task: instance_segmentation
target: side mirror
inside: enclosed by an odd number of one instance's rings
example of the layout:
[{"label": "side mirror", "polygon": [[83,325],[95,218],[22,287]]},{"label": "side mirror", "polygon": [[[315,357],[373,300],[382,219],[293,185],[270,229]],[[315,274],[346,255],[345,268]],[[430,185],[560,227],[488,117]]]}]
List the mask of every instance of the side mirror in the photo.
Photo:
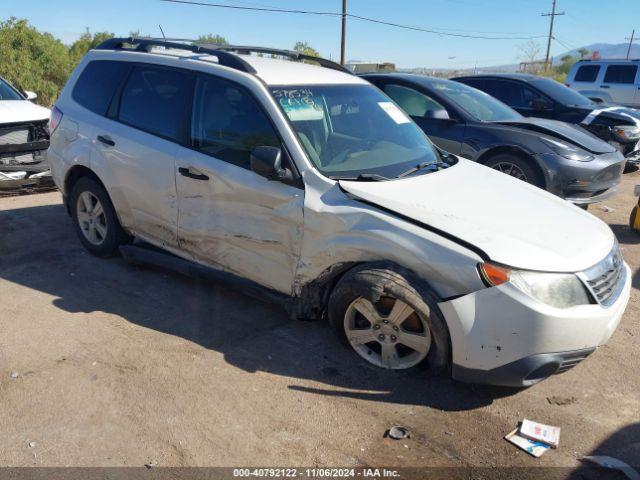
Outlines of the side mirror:
[{"label": "side mirror", "polygon": [[36,93],[32,91],[25,91],[24,94],[27,100],[30,101],[35,101],[37,98],[38,97]]},{"label": "side mirror", "polygon": [[547,111],[551,109],[551,105],[549,105],[549,103],[544,100],[539,98],[534,98],[536,99],[531,100],[530,105],[532,109],[539,112],[542,111]]},{"label": "side mirror", "polygon": [[430,109],[425,112],[424,118],[428,119],[447,120],[451,120],[451,119],[448,113],[445,109],[436,109],[432,110]]},{"label": "side mirror", "polygon": [[270,180],[285,180],[291,176],[291,172],[281,166],[281,162],[282,152],[280,148],[269,146],[259,146],[252,149],[250,157],[250,166],[252,171]]}]

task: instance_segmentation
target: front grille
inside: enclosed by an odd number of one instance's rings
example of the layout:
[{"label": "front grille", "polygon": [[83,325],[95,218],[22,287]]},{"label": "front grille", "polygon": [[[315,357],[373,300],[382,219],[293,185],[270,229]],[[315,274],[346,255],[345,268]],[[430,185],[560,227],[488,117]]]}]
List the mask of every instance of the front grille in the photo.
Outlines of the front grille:
[{"label": "front grille", "polygon": [[29,140],[30,132],[30,128],[20,127],[16,127],[12,128],[4,128],[0,129],[0,145],[21,144],[27,143]]},{"label": "front grille", "polygon": [[611,305],[618,297],[623,286],[624,278],[624,264],[617,241],[615,246],[607,257],[594,266],[583,272],[583,277],[590,291],[598,302],[606,306]]},{"label": "front grille", "polygon": [[581,350],[569,353],[563,355],[562,360],[558,368],[554,373],[561,373],[566,371],[572,368],[582,361],[588,356],[596,350],[592,348],[590,349]]}]

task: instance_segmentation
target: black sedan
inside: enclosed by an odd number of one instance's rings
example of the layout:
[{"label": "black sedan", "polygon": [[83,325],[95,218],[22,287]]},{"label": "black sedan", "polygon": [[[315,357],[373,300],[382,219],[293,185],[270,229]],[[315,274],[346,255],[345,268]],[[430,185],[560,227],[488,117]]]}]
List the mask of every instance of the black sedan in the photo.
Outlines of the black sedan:
[{"label": "black sedan", "polygon": [[524,116],[552,119],[577,124],[583,127],[614,146],[622,152],[630,163],[640,163],[640,111],[629,107],[600,104],[562,84],[551,79],[527,74],[498,74],[460,77],[452,79],[483,91],[512,107]]},{"label": "black sedan", "polygon": [[392,73],[388,74],[367,74],[362,76],[380,88],[400,106],[423,130],[437,146],[446,151],[479,162],[547,190],[576,204],[585,205],[600,201],[612,194],[620,179],[625,163],[623,156],[616,149],[579,127],[557,121],[527,118],[487,94],[458,82],[409,74]]}]

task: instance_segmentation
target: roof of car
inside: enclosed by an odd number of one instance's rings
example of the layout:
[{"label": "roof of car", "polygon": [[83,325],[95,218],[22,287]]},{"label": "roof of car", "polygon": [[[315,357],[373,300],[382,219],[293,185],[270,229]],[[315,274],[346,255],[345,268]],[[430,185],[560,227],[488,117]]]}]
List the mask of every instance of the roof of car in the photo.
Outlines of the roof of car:
[{"label": "roof of car", "polygon": [[326,59],[314,57],[297,52],[260,47],[217,45],[203,45],[192,43],[179,43],[175,41],[146,38],[132,38],[116,38],[108,39],[96,48],[96,50],[125,51],[152,58],[156,56],[188,58],[192,61],[217,64],[259,77],[266,85],[356,84],[368,83],[354,75],[346,68]]},{"label": "roof of car", "polygon": [[496,73],[494,74],[482,74],[474,75],[460,76],[452,78],[452,80],[464,80],[476,78],[501,78],[514,80],[518,80],[526,82],[530,82],[542,79],[540,77],[535,75],[524,73]]},{"label": "roof of car", "polygon": [[282,85],[303,84],[307,85],[316,84],[365,84],[368,83],[356,76],[316,65],[284,59],[264,57],[260,57],[251,55],[240,55],[240,57],[252,66],[256,71],[256,75],[269,85]]},{"label": "roof of car", "polygon": [[382,78],[393,78],[415,83],[427,86],[431,86],[431,82],[439,81],[442,82],[447,82],[452,81],[448,79],[417,74],[397,72],[372,72],[370,73],[364,73],[360,75],[363,78],[371,78],[375,77]]}]

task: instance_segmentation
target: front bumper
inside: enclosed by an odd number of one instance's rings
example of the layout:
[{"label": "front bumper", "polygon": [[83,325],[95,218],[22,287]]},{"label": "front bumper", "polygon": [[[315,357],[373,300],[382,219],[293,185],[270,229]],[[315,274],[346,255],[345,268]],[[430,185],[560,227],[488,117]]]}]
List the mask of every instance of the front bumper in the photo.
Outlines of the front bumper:
[{"label": "front bumper", "polygon": [[598,304],[584,305],[563,309],[551,307],[533,299],[509,283],[475,292],[453,300],[439,304],[447,322],[451,338],[452,350],[453,378],[463,381],[520,387],[531,385],[576,364],[609,339],[617,327],[628,302],[631,286],[631,270],[624,264],[624,285],[616,300],[608,308]]},{"label": "front bumper", "polygon": [[537,157],[541,163],[555,168],[548,172],[548,190],[575,204],[582,205],[599,202],[611,196],[616,190],[624,170],[626,161],[620,152],[612,152],[604,154],[597,155],[594,160],[586,162],[573,161],[565,159],[553,153],[541,154]]}]

